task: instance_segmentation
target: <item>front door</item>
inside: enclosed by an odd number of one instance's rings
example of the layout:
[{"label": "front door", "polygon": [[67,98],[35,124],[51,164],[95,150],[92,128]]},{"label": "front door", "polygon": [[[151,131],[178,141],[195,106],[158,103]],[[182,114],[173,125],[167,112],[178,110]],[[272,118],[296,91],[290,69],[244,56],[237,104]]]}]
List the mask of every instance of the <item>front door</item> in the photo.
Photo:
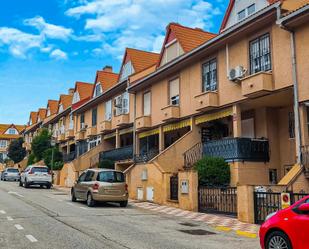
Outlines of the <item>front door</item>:
[{"label": "front door", "polygon": [[147,196],[147,201],[153,202],[154,192],[154,191],[153,187],[147,187],[147,194],[146,198]]}]

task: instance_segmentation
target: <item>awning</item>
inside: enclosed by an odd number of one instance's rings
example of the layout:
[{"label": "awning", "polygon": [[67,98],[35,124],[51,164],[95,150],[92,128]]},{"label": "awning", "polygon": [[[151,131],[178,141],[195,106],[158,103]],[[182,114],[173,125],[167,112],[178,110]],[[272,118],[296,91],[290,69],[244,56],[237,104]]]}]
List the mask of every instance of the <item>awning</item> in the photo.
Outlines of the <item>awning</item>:
[{"label": "awning", "polygon": [[167,132],[179,129],[193,125],[192,124],[191,119],[187,119],[187,120],[180,121],[180,122],[167,125],[163,127],[163,132]]},{"label": "awning", "polygon": [[157,128],[155,129],[143,132],[138,134],[138,136],[140,139],[146,137],[154,135],[159,134],[159,128]]},{"label": "awning", "polygon": [[116,133],[114,132],[106,135],[105,134],[103,139],[106,140],[116,136]]},{"label": "awning", "polygon": [[202,115],[195,118],[195,123],[196,125],[207,122],[223,118],[234,115],[233,114],[233,110],[232,108],[228,108],[214,113]]},{"label": "awning", "polygon": [[127,128],[125,129],[119,130],[119,135],[123,135],[126,134],[134,132],[133,131],[133,127],[129,127],[131,128]]}]

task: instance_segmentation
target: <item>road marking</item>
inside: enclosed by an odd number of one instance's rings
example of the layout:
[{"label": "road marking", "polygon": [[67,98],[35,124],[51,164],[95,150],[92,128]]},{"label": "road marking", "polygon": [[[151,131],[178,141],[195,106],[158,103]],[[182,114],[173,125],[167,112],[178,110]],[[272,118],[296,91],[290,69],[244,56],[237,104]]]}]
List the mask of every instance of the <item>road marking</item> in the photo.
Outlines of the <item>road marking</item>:
[{"label": "road marking", "polygon": [[17,230],[23,230],[24,228],[20,225],[18,224],[16,224],[14,225]]},{"label": "road marking", "polygon": [[257,238],[257,234],[253,233],[251,233],[243,231],[237,230],[236,233],[237,235],[249,238]]},{"label": "road marking", "polygon": [[16,192],[10,191],[9,190],[8,194],[15,195],[19,197],[24,197],[24,196]]},{"label": "road marking", "polygon": [[0,210],[1,215],[2,214],[6,214],[6,213],[4,210]]},{"label": "road marking", "polygon": [[7,216],[7,220],[9,221],[13,221],[13,218],[9,216]]},{"label": "road marking", "polygon": [[33,243],[33,242],[37,242],[38,241],[34,236],[30,235],[26,235],[26,237],[29,241]]},{"label": "road marking", "polygon": [[230,232],[232,229],[228,227],[222,226],[219,226],[215,227],[215,230],[227,232]]}]

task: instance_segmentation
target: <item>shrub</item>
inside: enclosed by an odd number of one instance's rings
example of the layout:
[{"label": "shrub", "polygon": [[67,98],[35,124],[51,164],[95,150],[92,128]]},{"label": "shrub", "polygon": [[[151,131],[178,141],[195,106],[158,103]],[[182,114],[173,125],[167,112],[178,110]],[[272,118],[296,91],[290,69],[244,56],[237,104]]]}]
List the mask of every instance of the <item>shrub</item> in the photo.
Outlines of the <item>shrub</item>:
[{"label": "shrub", "polygon": [[54,152],[53,161],[53,170],[57,170],[62,168],[63,166],[63,158],[62,154],[57,147],[53,147],[48,149],[43,152],[43,159],[46,166],[50,169],[51,169],[52,163],[52,152]]},{"label": "shrub", "polygon": [[28,158],[27,165],[27,166],[30,165],[34,165],[32,164],[36,163],[36,159],[34,154],[31,153]]},{"label": "shrub", "polygon": [[214,186],[226,186],[230,184],[230,169],[229,165],[223,158],[209,157],[204,157],[195,164],[194,167],[197,170],[199,178],[199,183],[203,185]]},{"label": "shrub", "polygon": [[50,141],[51,143],[51,135],[47,128],[46,130],[44,127],[38,135],[34,137],[31,145],[32,151],[36,159],[36,161],[39,161],[43,159],[43,155],[46,150],[52,147],[51,146]]},{"label": "shrub", "polygon": [[19,138],[17,139],[12,141],[9,146],[8,151],[8,157],[14,161],[14,163],[18,163],[22,161],[25,158],[26,154],[26,149],[22,147],[24,140],[23,142],[23,138]]},{"label": "shrub", "polygon": [[98,167],[100,168],[113,169],[115,168],[114,163],[114,161],[106,159],[103,160],[102,159],[99,163]]}]

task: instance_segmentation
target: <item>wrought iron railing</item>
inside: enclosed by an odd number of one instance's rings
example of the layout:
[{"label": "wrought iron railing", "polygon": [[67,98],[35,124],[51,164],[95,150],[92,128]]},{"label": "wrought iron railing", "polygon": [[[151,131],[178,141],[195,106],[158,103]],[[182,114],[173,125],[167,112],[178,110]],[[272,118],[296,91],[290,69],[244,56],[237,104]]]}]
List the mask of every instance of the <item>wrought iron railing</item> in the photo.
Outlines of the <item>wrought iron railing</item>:
[{"label": "wrought iron railing", "polygon": [[224,139],[212,141],[209,141],[203,144],[203,155],[207,156],[218,157],[224,158],[227,161],[243,161],[264,162],[268,162],[270,158],[269,151],[269,144],[268,140],[261,139],[239,138],[224,138]]},{"label": "wrought iron railing", "polygon": [[184,158],[184,167],[185,169],[189,169],[193,167],[196,162],[202,158],[203,154],[203,144],[200,142],[198,143],[188,150],[183,154]]},{"label": "wrought iron railing", "polygon": [[133,159],[133,145],[128,146],[107,151],[105,151],[101,152],[99,158],[100,162],[104,160],[118,161],[129,160]]},{"label": "wrought iron railing", "polygon": [[73,161],[76,157],[76,152],[74,151],[72,152],[68,153],[70,154],[63,153],[63,160],[65,163]]},{"label": "wrought iron railing", "polygon": [[159,150],[157,149],[152,149],[146,152],[143,152],[139,154],[136,154],[134,157],[134,162],[137,163],[145,163],[149,161],[159,154]]}]

